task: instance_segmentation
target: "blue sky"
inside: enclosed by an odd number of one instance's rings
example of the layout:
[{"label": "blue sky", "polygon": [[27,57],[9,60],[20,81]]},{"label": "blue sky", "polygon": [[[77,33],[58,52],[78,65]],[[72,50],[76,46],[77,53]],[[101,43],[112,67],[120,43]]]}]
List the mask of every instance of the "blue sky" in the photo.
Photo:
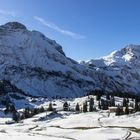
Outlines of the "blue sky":
[{"label": "blue sky", "polygon": [[17,21],[21,22],[27,26],[31,30],[37,30],[43,33],[48,37],[55,40],[64,47],[63,49],[68,57],[70,57],[76,60],[87,60],[107,55],[113,51],[121,48],[128,44],[140,44],[140,1],[138,0],[0,0],[0,24],[3,24],[9,21]]}]

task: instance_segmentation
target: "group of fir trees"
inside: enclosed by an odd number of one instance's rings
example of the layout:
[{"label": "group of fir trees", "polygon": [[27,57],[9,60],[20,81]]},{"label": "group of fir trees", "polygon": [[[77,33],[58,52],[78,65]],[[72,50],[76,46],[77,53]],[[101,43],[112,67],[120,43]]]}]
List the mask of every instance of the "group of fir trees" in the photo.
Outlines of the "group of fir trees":
[{"label": "group of fir trees", "polygon": [[45,111],[44,107],[37,108],[33,108],[31,109],[28,107],[24,109],[22,113],[18,113],[18,112],[14,114],[13,115],[13,120],[17,122],[20,120],[26,119],[27,118],[31,118],[31,117],[40,113],[43,113]]},{"label": "group of fir trees", "polygon": [[[18,122],[23,119],[30,118],[35,115],[41,113],[45,111],[44,107],[43,106],[39,108],[30,108],[28,107],[24,109],[22,113],[18,113],[14,105],[12,104],[6,104],[6,109],[4,111],[5,114],[12,113],[12,119],[16,122]],[[47,107],[47,111],[54,111],[55,109],[54,110],[53,105],[50,101],[48,108]]]},{"label": "group of fir trees", "polygon": [[108,110],[108,107],[113,106],[115,106],[115,99],[113,95],[107,94],[106,93],[106,98],[102,98],[101,99],[102,95],[97,95],[96,100],[97,98],[98,104],[98,108],[104,110]]},{"label": "group of fir trees", "polygon": [[[139,111],[140,111],[139,108],[140,110],[140,107],[138,103],[138,101],[139,100],[135,99],[135,107],[134,105],[129,103],[129,99],[127,98],[123,98],[122,105],[122,106],[119,105],[117,106],[116,115],[122,115],[126,114],[127,115],[131,113],[129,109],[130,106],[130,104],[133,109],[134,107],[134,111]],[[133,99],[132,98],[132,100],[133,100]]]},{"label": "group of fir trees", "polygon": [[5,111],[4,109],[5,114],[11,113],[12,115],[12,119],[16,122],[18,122],[23,119],[30,118],[35,115],[41,113],[45,111],[45,109],[43,107],[30,109],[29,107],[24,109],[22,113],[19,113],[16,109],[14,105],[7,105]]},{"label": "group of fir trees", "polygon": [[9,103],[6,104],[6,109],[4,111],[5,114],[16,112],[16,109],[14,105]]},{"label": "group of fir trees", "polygon": [[[45,111],[43,107],[39,108],[30,109],[26,107],[22,114],[19,114],[16,110],[15,106],[12,104],[6,104],[5,114],[10,113],[14,114],[13,115],[13,119],[16,123],[17,122],[20,120],[27,118],[29,118],[37,114]],[[107,110],[109,106],[115,106],[115,101],[114,96],[112,96],[108,94],[106,95],[106,99],[102,99],[101,96],[100,94],[96,96],[96,98],[98,101],[98,108],[100,109]],[[91,112],[95,110],[94,105],[94,98],[89,98],[89,99],[88,103],[87,101],[84,102],[81,108],[80,107],[79,103],[76,104],[75,109],[76,112]],[[127,98],[123,98],[122,106],[117,105],[116,115],[129,114],[129,99]],[[139,102],[140,100],[136,98],[135,101],[135,111],[140,111],[140,104]],[[67,103],[69,102],[64,102],[63,106],[63,110],[65,111],[69,111],[70,109],[70,104]],[[50,102],[48,107],[47,110],[48,111],[54,111],[53,104]],[[123,107],[125,107],[125,108],[123,111]]]},{"label": "group of fir trees", "polygon": [[6,107],[4,111],[5,115],[7,115],[9,113],[13,114],[12,115],[12,119],[16,122],[20,121],[19,120],[19,118],[20,116],[15,107],[13,104],[7,102],[6,105]]},{"label": "group of fir trees", "polygon": [[85,113],[89,111],[90,112],[94,112],[92,111],[96,110],[94,106],[94,99],[92,98],[90,98],[89,103],[86,101],[84,102],[81,109],[80,108],[79,104],[77,102],[75,110],[78,112],[80,111]]},{"label": "group of fir trees", "polygon": [[[90,98],[88,102],[86,101],[84,102],[81,108],[80,107],[79,103],[76,104],[75,109],[73,109],[73,111],[80,112],[89,112],[87,111],[91,112],[97,109],[94,108],[94,98]],[[67,103],[69,102],[64,102],[63,106],[63,110],[66,111],[70,111],[71,109],[70,108],[70,104]]]}]

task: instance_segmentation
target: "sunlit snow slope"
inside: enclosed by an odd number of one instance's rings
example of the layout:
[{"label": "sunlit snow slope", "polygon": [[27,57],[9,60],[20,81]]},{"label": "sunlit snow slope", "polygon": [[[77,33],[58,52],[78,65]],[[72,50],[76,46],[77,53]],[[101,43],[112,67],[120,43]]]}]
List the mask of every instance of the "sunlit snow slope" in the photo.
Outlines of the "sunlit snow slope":
[{"label": "sunlit snow slope", "polygon": [[29,31],[25,26],[20,23],[16,22],[10,22],[0,27],[0,79],[10,82],[10,84],[14,86],[23,93],[34,96],[51,97],[71,97],[82,96],[96,89],[107,92],[125,92],[134,93],[138,94],[140,90],[140,74],[139,70],[140,66],[140,46],[134,45],[130,45],[123,49],[115,52],[108,56],[97,60],[93,60],[86,62],[79,63],[67,57],[63,51],[61,46],[53,40],[46,37],[41,33],[37,31]]}]

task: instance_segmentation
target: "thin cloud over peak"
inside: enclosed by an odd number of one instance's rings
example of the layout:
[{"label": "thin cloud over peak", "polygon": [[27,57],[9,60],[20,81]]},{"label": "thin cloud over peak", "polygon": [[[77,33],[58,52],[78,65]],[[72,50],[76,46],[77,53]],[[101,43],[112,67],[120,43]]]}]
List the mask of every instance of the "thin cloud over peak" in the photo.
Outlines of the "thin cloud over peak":
[{"label": "thin cloud over peak", "polygon": [[43,18],[36,16],[33,18],[38,21],[44,25],[45,26],[59,32],[64,35],[70,36],[71,37],[75,39],[84,39],[85,37],[85,36],[72,32],[68,30],[63,29],[59,27],[55,24],[51,22],[45,21]]}]

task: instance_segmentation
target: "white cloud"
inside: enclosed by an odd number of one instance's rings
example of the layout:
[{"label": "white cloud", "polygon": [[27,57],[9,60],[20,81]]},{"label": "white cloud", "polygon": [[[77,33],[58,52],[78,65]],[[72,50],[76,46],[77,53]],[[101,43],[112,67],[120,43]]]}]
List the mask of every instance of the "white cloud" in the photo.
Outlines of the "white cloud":
[{"label": "white cloud", "polygon": [[7,16],[15,17],[16,15],[16,13],[12,11],[10,11],[0,10],[0,15]]},{"label": "white cloud", "polygon": [[84,36],[79,34],[66,30],[63,29],[59,27],[55,24],[44,20],[43,18],[35,16],[34,19],[40,22],[45,26],[57,31],[63,34],[71,37],[75,39],[83,39],[86,37]]}]

